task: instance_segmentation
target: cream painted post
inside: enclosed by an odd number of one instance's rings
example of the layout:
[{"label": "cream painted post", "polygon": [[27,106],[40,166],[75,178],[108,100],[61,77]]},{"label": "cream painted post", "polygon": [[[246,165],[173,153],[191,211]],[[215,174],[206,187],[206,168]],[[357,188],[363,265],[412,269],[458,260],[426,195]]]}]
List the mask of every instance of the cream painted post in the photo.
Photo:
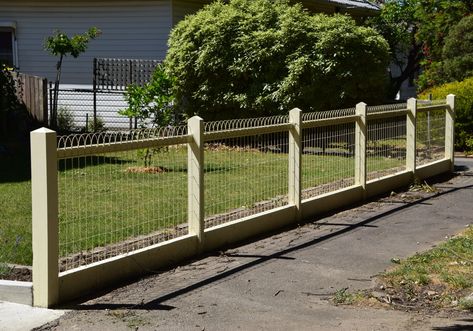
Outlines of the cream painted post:
[{"label": "cream painted post", "polygon": [[366,194],[366,158],[367,130],[367,104],[362,102],[356,105],[356,115],[358,115],[355,126],[355,185],[361,185],[363,189],[364,195]]},{"label": "cream painted post", "polygon": [[451,94],[447,96],[447,105],[449,106],[446,111],[445,143],[445,158],[451,160],[451,171],[454,172],[454,157],[455,129],[454,125],[455,121],[455,103],[456,99],[455,95]]},{"label": "cream painted post", "polygon": [[302,148],[302,137],[301,116],[302,110],[295,108],[290,111],[289,116],[289,121],[292,125],[289,131],[289,182],[288,180],[289,204],[296,206],[296,221],[299,222],[301,218],[301,170]]},{"label": "cream painted post", "polygon": [[407,102],[407,108],[408,110],[406,118],[406,166],[407,170],[412,172],[415,178],[416,166],[416,136],[417,114],[417,100],[414,98],[410,98]]},{"label": "cream painted post", "polygon": [[58,195],[57,172],[57,147],[56,132],[45,128],[41,128],[30,133],[31,149],[32,222],[33,275],[33,305],[39,307],[50,307],[58,303]]},{"label": "cream painted post", "polygon": [[188,211],[189,233],[197,236],[201,249],[203,245],[204,229],[204,189],[203,185],[204,175],[203,171],[204,163],[203,119],[197,116],[194,116],[188,120],[188,133],[191,139],[188,145]]}]

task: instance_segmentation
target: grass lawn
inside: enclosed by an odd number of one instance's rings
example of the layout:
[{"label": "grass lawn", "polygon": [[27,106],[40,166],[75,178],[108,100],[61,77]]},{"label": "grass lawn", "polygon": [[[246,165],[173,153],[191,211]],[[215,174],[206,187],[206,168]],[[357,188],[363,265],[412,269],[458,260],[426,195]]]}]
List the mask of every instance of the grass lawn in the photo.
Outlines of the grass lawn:
[{"label": "grass lawn", "polygon": [[[153,157],[147,172],[132,171],[143,167],[143,162],[137,151],[116,153],[60,162],[59,180],[60,204],[60,256],[91,248],[119,242],[129,238],[150,233],[162,229],[171,228],[187,222],[187,153],[184,147],[158,151]],[[287,192],[287,154],[235,149],[209,149],[205,155],[205,215],[209,216],[230,211],[237,208],[249,209],[259,202],[285,196]],[[26,155],[17,155],[3,160],[1,167],[2,175],[0,182],[0,262],[31,264],[31,203],[28,161]],[[354,162],[352,157],[329,155],[303,155],[303,188],[338,180],[354,173]],[[377,171],[401,166],[405,161],[393,158],[373,158],[368,159],[369,164],[375,164]]]},{"label": "grass lawn", "polygon": [[396,267],[382,275],[381,280],[401,295],[406,301],[425,296],[426,293],[433,305],[439,308],[445,308],[458,306],[463,309],[473,309],[473,301],[467,301],[462,298],[473,292],[473,227],[470,227],[459,235],[452,238],[429,251],[415,255],[404,260]]}]

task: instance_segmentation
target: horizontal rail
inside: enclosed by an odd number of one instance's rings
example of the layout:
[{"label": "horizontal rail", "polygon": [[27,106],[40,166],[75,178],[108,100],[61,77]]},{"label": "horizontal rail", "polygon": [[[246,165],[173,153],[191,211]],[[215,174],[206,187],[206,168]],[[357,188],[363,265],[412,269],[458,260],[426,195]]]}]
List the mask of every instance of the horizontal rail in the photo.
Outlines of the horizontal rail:
[{"label": "horizontal rail", "polygon": [[398,110],[382,112],[369,113],[367,116],[368,120],[372,120],[389,118],[393,118],[407,115],[408,110],[406,109],[402,109]]},{"label": "horizontal rail", "polygon": [[233,129],[214,132],[210,132],[204,133],[204,141],[208,141],[221,139],[234,138],[248,136],[281,132],[289,131],[293,125],[289,123],[285,123],[283,124],[278,124],[261,127],[246,128],[238,129]]},{"label": "horizontal rail", "polygon": [[418,113],[423,112],[435,111],[444,110],[448,110],[449,108],[449,106],[445,104],[441,104],[443,105],[435,105],[418,107],[417,110]]},{"label": "horizontal rail", "polygon": [[337,117],[331,118],[321,119],[317,119],[303,122],[302,124],[302,128],[309,128],[322,127],[332,125],[344,124],[354,122],[358,119],[359,115],[352,115],[350,116]]},{"label": "horizontal rail", "polygon": [[57,149],[57,158],[62,159],[76,157],[88,156],[98,154],[126,151],[144,148],[157,147],[161,147],[188,143],[190,136],[185,134],[184,136],[170,137],[164,137],[145,139],[130,141],[96,144],[84,146],[80,146],[60,148]]}]

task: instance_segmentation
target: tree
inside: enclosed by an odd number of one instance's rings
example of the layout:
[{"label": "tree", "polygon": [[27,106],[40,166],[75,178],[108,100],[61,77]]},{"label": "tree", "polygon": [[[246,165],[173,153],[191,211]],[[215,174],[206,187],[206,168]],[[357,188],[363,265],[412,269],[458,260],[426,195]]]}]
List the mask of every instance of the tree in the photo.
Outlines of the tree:
[{"label": "tree", "polygon": [[168,76],[164,69],[164,65],[159,64],[154,71],[150,81],[143,86],[132,84],[127,87],[125,94],[125,98],[128,104],[128,108],[119,111],[119,114],[132,118],[137,118],[142,126],[147,125],[146,121],[150,121],[153,126],[164,126],[170,124],[172,117],[172,104],[174,100],[172,92],[172,78]]},{"label": "tree", "polygon": [[380,32],[388,42],[390,46],[392,62],[399,66],[401,74],[397,77],[391,77],[390,96],[392,98],[397,93],[403,82],[421,69],[423,69],[417,82],[419,90],[445,82],[447,77],[443,71],[442,54],[446,36],[451,28],[463,17],[470,14],[473,9],[473,0],[386,0],[379,16],[368,20],[369,24]]},{"label": "tree", "polygon": [[56,67],[56,78],[54,87],[53,102],[51,113],[51,124],[54,128],[56,126],[58,102],[59,82],[60,84],[62,64],[64,57],[70,55],[76,58],[81,54],[86,51],[89,41],[99,36],[100,30],[95,27],[91,27],[86,33],[75,35],[71,37],[58,30],[53,35],[48,37],[45,42],[45,48],[51,55],[59,57]]},{"label": "tree", "polygon": [[182,21],[173,29],[169,42],[169,50],[165,61],[167,73],[176,78],[173,89],[176,96],[176,106],[190,116],[198,114],[209,120],[214,119],[261,116],[285,113],[294,106],[306,111],[326,109],[351,105],[362,100],[373,103],[382,100],[388,61],[388,45],[373,29],[357,26],[351,18],[344,16],[311,15],[299,5],[290,5],[288,1],[254,0],[233,0],[228,3],[217,1]]},{"label": "tree", "polygon": [[390,79],[388,91],[388,98],[393,100],[404,82],[420,69],[420,62],[422,58],[422,43],[417,40],[416,35],[418,27],[415,16],[415,7],[414,3],[416,0],[388,1],[383,6],[379,16],[374,17],[368,20],[368,24],[381,33],[388,43],[390,48],[391,63],[399,69],[399,76],[394,76],[390,71]]},{"label": "tree", "polygon": [[445,40],[445,44],[443,48],[443,52],[444,70],[447,77],[450,81],[461,81],[469,77],[473,77],[473,16],[466,16],[458,24],[451,29]]}]

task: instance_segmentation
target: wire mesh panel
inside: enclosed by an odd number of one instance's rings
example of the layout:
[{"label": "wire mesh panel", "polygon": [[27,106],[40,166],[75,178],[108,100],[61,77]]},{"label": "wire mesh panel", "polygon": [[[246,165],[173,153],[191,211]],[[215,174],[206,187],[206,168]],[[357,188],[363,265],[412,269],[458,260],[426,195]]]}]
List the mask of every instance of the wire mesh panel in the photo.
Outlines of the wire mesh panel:
[{"label": "wire mesh panel", "polygon": [[367,147],[366,151],[367,173],[367,181],[371,180],[395,173],[400,171],[405,170],[406,158],[406,116],[397,116],[397,117],[373,120],[368,119],[367,130]]},{"label": "wire mesh panel", "polygon": [[422,112],[417,115],[416,148],[416,161],[417,165],[427,164],[434,161],[445,159],[445,117],[446,119],[445,110],[436,110],[434,111]]},{"label": "wire mesh panel", "polygon": [[322,127],[308,128],[303,130],[302,141],[303,148],[302,163],[302,198],[305,199],[354,185],[354,153],[355,123],[345,123],[347,124],[331,125]]},{"label": "wire mesh panel", "polygon": [[209,141],[205,144],[204,157],[205,216],[205,227],[207,228],[285,205],[287,204],[288,184],[288,132],[272,133]]},{"label": "wire mesh panel", "polygon": [[[59,234],[60,270],[66,270],[129,252],[177,237],[188,233],[187,226],[187,145],[173,145],[164,147],[154,147],[109,153],[102,153],[59,160],[58,186],[59,190]],[[80,142],[98,145],[121,141],[129,141],[163,135],[163,129],[158,133],[149,131],[137,132],[126,135],[108,134],[90,135],[61,138],[58,145],[62,149],[77,147]]]},{"label": "wire mesh panel", "polygon": [[[78,130],[91,128],[94,120],[94,94],[92,90],[60,89],[58,99],[58,118],[70,119],[71,129]],[[122,92],[96,92],[96,109],[97,121],[101,129],[127,129],[135,123],[130,124],[130,118],[118,114],[118,111],[127,107],[127,105]]]}]

